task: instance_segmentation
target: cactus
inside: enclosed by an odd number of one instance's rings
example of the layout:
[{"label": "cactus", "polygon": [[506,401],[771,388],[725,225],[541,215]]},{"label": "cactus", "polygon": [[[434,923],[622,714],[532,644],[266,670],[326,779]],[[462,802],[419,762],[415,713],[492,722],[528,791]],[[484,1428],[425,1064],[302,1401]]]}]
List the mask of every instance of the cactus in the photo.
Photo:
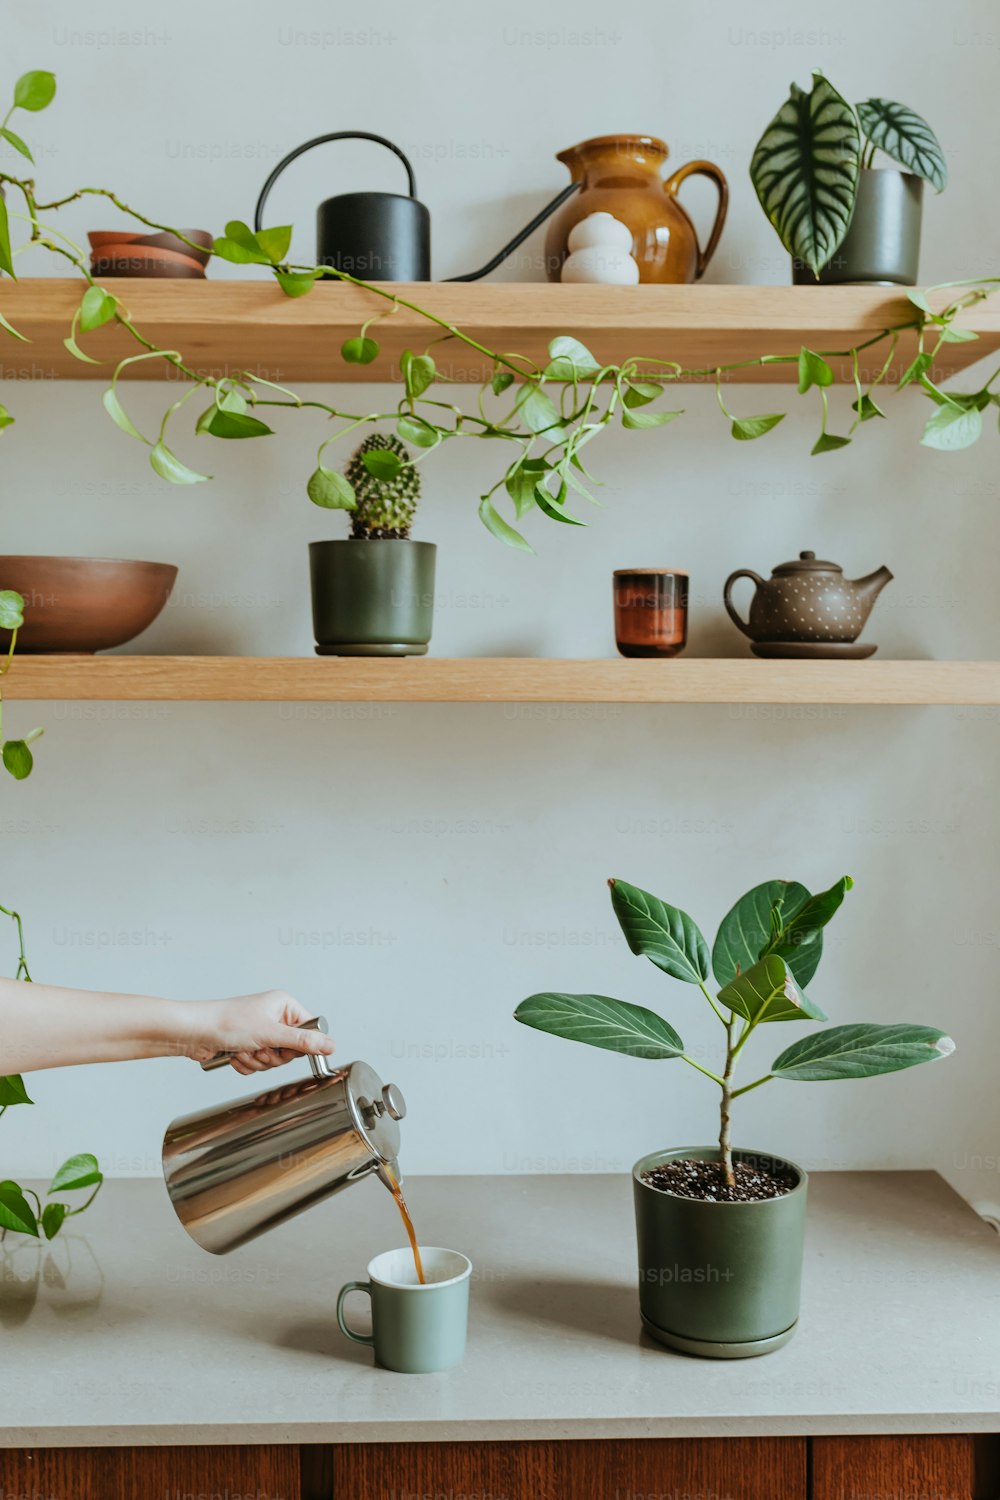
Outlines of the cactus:
[{"label": "cactus", "polygon": [[[345,475],[355,492],[357,506],[352,512],[352,537],[363,539],[408,539],[420,493],[420,475],[410,464],[410,453],[395,436],[385,436],[376,433],[368,437],[358,448],[346,468]],[[405,465],[392,479],[377,478],[364,464],[364,455],[376,450],[389,451]]]}]

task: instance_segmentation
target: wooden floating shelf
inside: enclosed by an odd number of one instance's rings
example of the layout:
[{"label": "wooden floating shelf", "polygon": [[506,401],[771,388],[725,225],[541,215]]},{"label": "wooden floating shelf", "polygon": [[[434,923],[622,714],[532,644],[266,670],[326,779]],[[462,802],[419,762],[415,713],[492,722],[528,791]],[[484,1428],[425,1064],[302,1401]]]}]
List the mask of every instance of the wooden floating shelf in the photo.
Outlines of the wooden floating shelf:
[{"label": "wooden floating shelf", "polygon": [[[628,357],[669,359],[688,367],[707,367],[768,354],[796,354],[802,345],[827,353],[847,349],[916,314],[904,294],[883,288],[697,285],[658,287],[561,286],[535,283],[394,284],[393,291],[461,329],[495,351],[520,353],[544,365],[548,341],[560,332],[581,338],[602,362],[620,362]],[[385,303],[376,295],[348,285],[321,284],[305,297],[290,300],[271,281],[108,280],[145,336],[182,353],[192,367],[212,376],[249,368],[277,382],[398,380],[399,356],[405,348],[423,349],[438,330],[418,315],[401,307],[372,329],[383,350],[372,366],[347,366],[339,356],[340,344]],[[104,363],[89,366],[74,359],[62,344],[81,296],[81,281],[45,278],[4,283],[0,310],[32,343],[4,342],[4,377],[93,379],[107,381],[116,360],[139,349],[113,324],[81,337],[81,346]],[[999,297],[964,312],[961,324],[979,335],[975,341],[944,345],[933,373],[941,381],[1000,347]],[[477,352],[453,339],[434,348],[441,371],[458,381],[479,381],[491,372]],[[731,379],[788,383],[797,378],[794,364],[750,368]],[[915,353],[915,335],[903,334],[887,382],[896,381]],[[887,343],[862,356],[862,380],[873,378],[888,351]],[[129,370],[129,378],[164,378],[159,361],[143,361]],[[839,380],[850,379],[849,360],[832,360]]]},{"label": "wooden floating shelf", "polygon": [[23,700],[520,703],[681,704],[1000,705],[1000,662],[891,660],[807,662],[685,658],[663,662],[610,659],[469,658],[302,658],[182,656],[21,656],[3,680],[4,697]]}]

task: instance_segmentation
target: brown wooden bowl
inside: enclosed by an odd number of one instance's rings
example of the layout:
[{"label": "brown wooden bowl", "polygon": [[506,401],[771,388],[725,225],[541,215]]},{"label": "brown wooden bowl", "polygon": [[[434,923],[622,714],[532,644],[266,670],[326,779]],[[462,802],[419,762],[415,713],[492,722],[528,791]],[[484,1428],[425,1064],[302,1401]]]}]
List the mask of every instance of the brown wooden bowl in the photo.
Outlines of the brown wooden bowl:
[{"label": "brown wooden bowl", "polygon": [[[0,589],[12,589],[21,594],[25,602],[23,627],[18,631],[17,652],[92,653],[119,646],[133,639],[150,625],[163,609],[178,574],[176,565],[121,559],[13,555],[0,557]],[[7,645],[10,632],[0,631],[0,641]]]}]

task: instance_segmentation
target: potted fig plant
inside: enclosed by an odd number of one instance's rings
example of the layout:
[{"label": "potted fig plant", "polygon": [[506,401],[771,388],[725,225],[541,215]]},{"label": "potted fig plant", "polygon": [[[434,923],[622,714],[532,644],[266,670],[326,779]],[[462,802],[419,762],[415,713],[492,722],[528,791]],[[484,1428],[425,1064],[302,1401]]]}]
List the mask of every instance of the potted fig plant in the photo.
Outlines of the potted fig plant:
[{"label": "potted fig plant", "polygon": [[420,477],[404,444],[397,438],[376,433],[363,440],[343,474],[319,466],[309,482],[309,497],[320,507],[351,511],[351,538],[310,543],[313,620],[318,655],[424,656],[432,634],[436,545],[410,539],[410,531],[420,494]]},{"label": "potted fig plant", "polygon": [[[845,876],[824,893],[813,895],[799,882],[767,881],[742,896],[721,922],[711,954],[699,928],[688,914],[621,880],[609,881],[613,908],[632,952],[646,957],[670,977],[698,986],[725,1031],[724,1061],[717,1073],[688,1054],[676,1029],[649,1008],[596,994],[537,993],[523,1001],[514,1013],[517,1020],[542,1031],[644,1059],[681,1059],[716,1083],[721,1095],[718,1145],[657,1150],[639,1159],[633,1170],[639,1261],[639,1296],[642,1321],[655,1340],[685,1353],[730,1358],[762,1354],[781,1347],[792,1336],[798,1319],[807,1176],[799,1165],[767,1152],[732,1147],[731,1112],[735,1099],[776,1079],[795,1081],[855,1079],[901,1070],[950,1055],[955,1045],[943,1032],[926,1025],[855,1023],[809,1034],[782,1050],[765,1072],[737,1086],[736,1069],[748,1041],[760,1025],[827,1018],[805,991],[822,958],[822,932],[854,883]],[[707,983],[713,972],[718,991],[713,998]]]},{"label": "potted fig plant", "polygon": [[[915,285],[918,272],[923,182],[928,180],[939,193],[947,184],[947,167],[940,144],[930,126],[908,106],[877,97],[852,107],[823,75],[816,71],[808,93],[793,83],[790,95],[758,141],[750,165],[750,176],[762,207],[793,261],[793,282],[852,283]],[[874,168],[875,151],[881,151],[898,166]]]}]

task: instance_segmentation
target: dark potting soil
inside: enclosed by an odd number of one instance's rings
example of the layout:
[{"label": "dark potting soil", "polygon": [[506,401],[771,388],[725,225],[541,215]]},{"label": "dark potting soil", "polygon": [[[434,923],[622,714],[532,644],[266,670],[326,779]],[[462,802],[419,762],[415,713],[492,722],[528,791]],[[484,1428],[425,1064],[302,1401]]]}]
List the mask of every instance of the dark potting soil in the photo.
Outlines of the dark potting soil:
[{"label": "dark potting soil", "polygon": [[734,1163],[735,1186],[726,1186],[720,1162],[692,1159],[670,1161],[642,1174],[642,1180],[649,1186],[676,1196],[706,1201],[727,1202],[755,1202],[783,1196],[797,1186],[798,1178],[794,1172],[770,1171],[742,1162]]}]

